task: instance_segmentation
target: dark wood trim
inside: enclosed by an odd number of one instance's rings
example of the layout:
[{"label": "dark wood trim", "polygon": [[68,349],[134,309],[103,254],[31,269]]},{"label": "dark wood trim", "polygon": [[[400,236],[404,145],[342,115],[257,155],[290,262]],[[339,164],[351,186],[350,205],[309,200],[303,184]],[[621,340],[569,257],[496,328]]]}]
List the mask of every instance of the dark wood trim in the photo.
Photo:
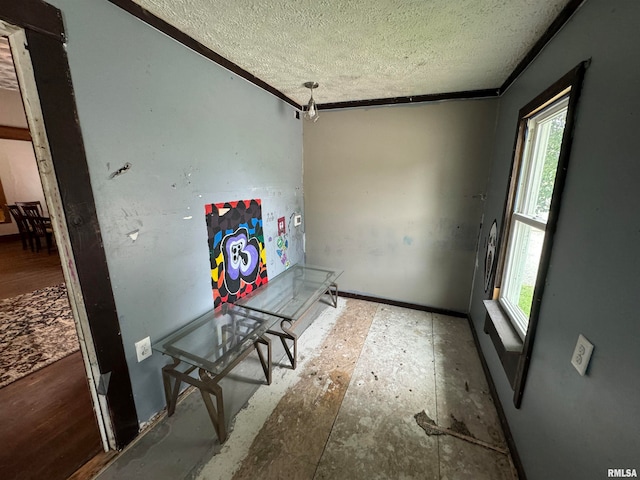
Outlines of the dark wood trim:
[{"label": "dark wood trim", "polygon": [[453,100],[496,97],[499,96],[499,89],[486,89],[484,90],[478,90],[433,94],[409,96],[363,100],[341,102],[318,104],[318,110],[325,110],[362,107],[380,106],[401,104],[434,102],[448,100]]},{"label": "dark wood trim", "polygon": [[8,23],[53,37],[60,42],[64,42],[66,40],[61,11],[41,0],[0,0],[0,18]]},{"label": "dark wood trim", "polygon": [[520,62],[499,89],[499,95],[502,95],[517,78],[534,60],[546,45],[560,30],[577,10],[586,0],[570,0],[570,1],[551,24],[539,39]]},{"label": "dark wood trim", "polygon": [[31,136],[29,131],[27,128],[4,126],[0,126],[0,139],[16,140],[25,141],[31,141]]},{"label": "dark wood trim", "polygon": [[101,236],[77,111],[65,47],[62,43],[50,36],[29,29],[25,29],[50,149],[60,191],[78,276],[81,287],[100,372],[111,373],[106,399],[118,448],[122,448],[136,436],[139,429],[137,416],[126,358],[120,334],[120,328]]},{"label": "dark wood trim", "polygon": [[338,291],[338,296],[345,298],[349,298],[373,302],[416,310],[429,312],[444,315],[462,318],[467,318],[467,314],[465,313],[444,309],[405,302],[380,297],[357,293],[342,291]]},{"label": "dark wood trim", "polygon": [[566,90],[574,86],[576,80],[579,75],[579,71],[586,69],[591,60],[581,62],[581,63],[568,72],[538,95],[519,111],[519,118],[524,119],[529,118],[552,102]]},{"label": "dark wood trim", "polygon": [[278,90],[239,66],[210,49],[172,25],[168,23],[142,7],[131,0],[110,0],[108,1],[117,6],[180,43],[239,76],[277,97],[299,110],[303,109],[300,105]]},{"label": "dark wood trim", "polygon": [[502,403],[499,396],[490,370],[487,363],[480,344],[477,331],[470,315],[465,316],[469,323],[473,338],[489,388],[490,393],[494,403],[514,465],[518,473],[519,480],[526,480],[526,476],[523,465],[516,446]]},{"label": "dark wood trim", "polygon": [[545,92],[550,97],[556,96],[569,87],[571,88],[564,132],[559,156],[558,164],[543,247],[534,291],[529,324],[524,343],[523,353],[519,362],[514,395],[514,403],[517,409],[521,405],[538,323],[541,304],[551,259],[553,243],[561,208],[562,194],[565,185],[573,140],[577,107],[580,96],[585,73],[590,60],[581,63],[568,73]]}]

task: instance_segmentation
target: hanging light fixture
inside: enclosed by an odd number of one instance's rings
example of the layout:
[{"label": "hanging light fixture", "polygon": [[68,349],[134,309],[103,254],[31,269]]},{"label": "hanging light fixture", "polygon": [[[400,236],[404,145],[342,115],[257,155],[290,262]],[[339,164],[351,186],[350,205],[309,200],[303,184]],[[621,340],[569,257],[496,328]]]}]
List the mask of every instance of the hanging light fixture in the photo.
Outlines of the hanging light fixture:
[{"label": "hanging light fixture", "polygon": [[320,85],[316,82],[310,81],[303,83],[304,87],[309,88],[311,93],[310,99],[307,104],[306,109],[304,115],[305,119],[311,120],[315,123],[319,117],[317,106],[315,101],[313,97],[313,90]]}]

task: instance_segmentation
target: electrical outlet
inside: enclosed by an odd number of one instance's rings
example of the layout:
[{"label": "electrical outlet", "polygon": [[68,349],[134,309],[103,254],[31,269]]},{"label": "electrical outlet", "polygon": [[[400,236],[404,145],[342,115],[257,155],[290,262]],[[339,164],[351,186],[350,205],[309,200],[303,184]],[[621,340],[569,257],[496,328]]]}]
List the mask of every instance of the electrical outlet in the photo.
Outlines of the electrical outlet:
[{"label": "electrical outlet", "polygon": [[296,214],[294,217],[294,226],[300,226],[302,222],[302,215],[300,214]]},{"label": "electrical outlet", "polygon": [[582,334],[580,334],[571,360],[572,365],[576,368],[580,375],[584,376],[594,347]]},{"label": "electrical outlet", "polygon": [[135,345],[137,356],[137,361],[140,362],[145,359],[152,355],[152,351],[151,346],[150,337],[147,337],[135,343]]}]

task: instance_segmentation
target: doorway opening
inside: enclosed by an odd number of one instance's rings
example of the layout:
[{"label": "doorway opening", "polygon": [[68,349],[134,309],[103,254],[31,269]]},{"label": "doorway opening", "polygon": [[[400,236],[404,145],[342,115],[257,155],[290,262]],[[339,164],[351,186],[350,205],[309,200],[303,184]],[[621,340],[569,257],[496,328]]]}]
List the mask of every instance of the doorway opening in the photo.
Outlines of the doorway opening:
[{"label": "doorway opening", "polygon": [[57,192],[45,191],[42,180],[46,180],[46,171],[40,173],[29,129],[8,36],[0,36],[0,180],[3,184],[0,263],[1,267],[0,316],[1,322],[0,349],[0,402],[3,406],[0,417],[3,428],[0,434],[0,443],[6,446],[0,453],[0,463],[9,478],[28,477],[67,478],[88,461],[109,447],[95,414],[74,317],[67,292],[67,286],[55,239],[60,236],[51,219],[51,203]]},{"label": "doorway opening", "polygon": [[41,203],[47,207],[78,337],[83,367],[104,450],[121,449],[138,435],[139,427],[127,364],[120,335],[120,328],[96,211],[66,52],[64,28],[61,11],[40,0],[23,0],[19,5],[12,1],[0,0],[0,35],[8,39],[30,134],[45,201]]}]

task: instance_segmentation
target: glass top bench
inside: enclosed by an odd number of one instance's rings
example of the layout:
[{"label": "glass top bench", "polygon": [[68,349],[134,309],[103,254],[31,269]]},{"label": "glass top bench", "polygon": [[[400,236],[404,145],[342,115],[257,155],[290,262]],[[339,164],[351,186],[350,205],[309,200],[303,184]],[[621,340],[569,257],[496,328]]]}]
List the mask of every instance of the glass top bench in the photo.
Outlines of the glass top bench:
[{"label": "glass top bench", "polygon": [[[219,383],[235,366],[255,349],[258,354],[266,379],[266,384],[271,384],[272,356],[271,341],[265,334],[278,335],[294,370],[297,362],[297,334],[292,331],[297,322],[308,309],[326,293],[329,297],[332,305],[337,308],[338,289],[335,280],[343,273],[312,266],[294,265],[263,286],[232,304],[224,304],[217,310],[210,311],[190,322],[175,332],[153,343],[154,350],[172,357],[173,363],[163,367],[162,372],[168,417],[174,413],[182,381],[199,389],[220,442],[226,441],[223,394]],[[188,367],[182,372],[176,368],[184,362]],[[189,375],[197,368],[199,379]],[[273,329],[279,321],[281,331]],[[215,397],[216,403],[214,407],[211,396]],[[293,351],[287,342],[292,342]]]},{"label": "glass top bench", "polygon": [[[330,299],[332,306],[337,307],[338,288],[336,282],[337,278],[344,272],[330,270],[320,267],[296,264],[283,272],[265,285],[246,296],[236,301],[235,304],[251,310],[275,316],[281,319],[280,325],[281,331],[270,329],[267,333],[278,336],[291,363],[293,370],[297,365],[297,341],[298,335],[292,331],[298,321],[307,310],[326,293]],[[287,341],[292,342],[293,352],[287,342]]]},{"label": "glass top bench", "polygon": [[[154,350],[172,357],[173,363],[167,365],[162,368],[163,381],[168,417],[174,413],[182,381],[199,389],[217,435],[222,444],[226,438],[223,395],[219,382],[226,375],[255,348],[258,354],[266,379],[267,384],[271,384],[271,342],[264,334],[281,319],[274,316],[249,310],[229,304],[223,304],[220,309],[210,311],[190,322],[172,334],[159,340],[152,345]],[[188,366],[183,372],[176,368],[183,362]],[[198,368],[198,379],[189,375]],[[215,397],[216,403],[214,408],[211,396]]]}]

